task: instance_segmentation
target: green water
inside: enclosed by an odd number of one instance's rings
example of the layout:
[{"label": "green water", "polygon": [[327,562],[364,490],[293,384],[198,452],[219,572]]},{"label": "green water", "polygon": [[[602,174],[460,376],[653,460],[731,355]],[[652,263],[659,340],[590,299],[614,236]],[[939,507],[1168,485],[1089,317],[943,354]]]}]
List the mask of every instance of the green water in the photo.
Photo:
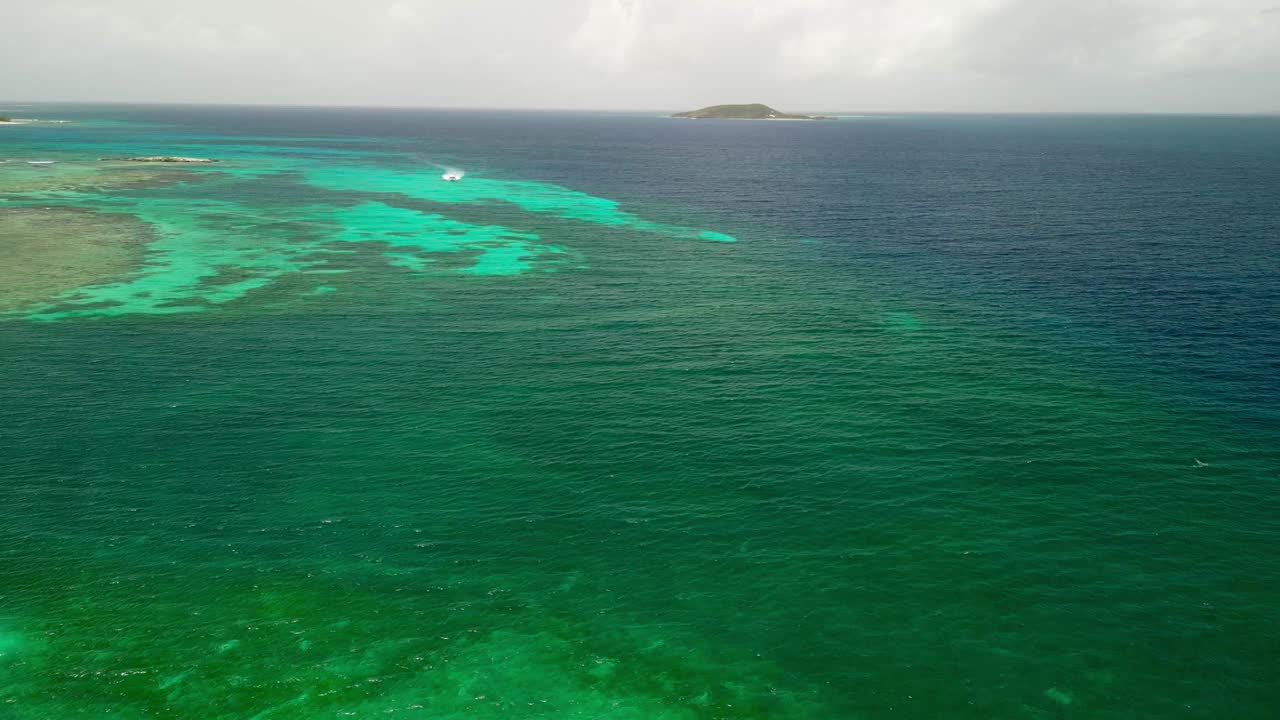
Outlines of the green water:
[{"label": "green water", "polygon": [[[718,213],[707,206],[717,187],[683,187],[687,211],[654,197],[629,203],[493,166],[453,183],[397,148],[418,142],[402,132],[287,138],[249,114],[215,135],[154,111],[155,124],[86,124],[69,136],[38,128],[2,147],[6,157],[56,156],[52,173],[0,164],[0,227],[51,206],[47,240],[75,258],[19,288],[35,266],[0,268],[11,301],[0,325],[0,463],[7,507],[0,526],[0,717],[24,720],[73,717],[279,719],[340,717],[709,719],[713,718],[1270,718],[1277,696],[1276,443],[1270,416],[1248,420],[1248,400],[1209,391],[1171,353],[1154,360],[1108,307],[1086,333],[1047,313],[1053,298],[1010,289],[1026,271],[1005,260],[1005,287],[956,266],[943,283],[916,275],[930,260],[859,246],[852,262],[835,261],[834,238],[812,219],[789,232],[774,212]],[[81,249],[84,217],[143,243],[124,263]],[[219,156],[216,166],[158,169],[98,163],[96,158],[155,153]],[[768,206],[779,191],[745,181],[734,189],[748,208]],[[454,139],[473,152],[511,136],[480,131]],[[612,175],[583,156],[582,184],[608,186]],[[514,118],[509,131],[549,120]]]}]

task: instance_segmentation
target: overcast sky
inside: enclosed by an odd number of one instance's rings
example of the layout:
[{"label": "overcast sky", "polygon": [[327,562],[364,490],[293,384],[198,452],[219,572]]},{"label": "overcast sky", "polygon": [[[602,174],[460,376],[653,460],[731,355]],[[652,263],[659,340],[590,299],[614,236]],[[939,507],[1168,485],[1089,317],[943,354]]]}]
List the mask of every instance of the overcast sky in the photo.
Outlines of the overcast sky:
[{"label": "overcast sky", "polygon": [[1280,112],[1280,0],[0,0],[0,100],[166,101],[511,108],[686,109],[714,103],[763,102],[791,111],[1098,111]]}]

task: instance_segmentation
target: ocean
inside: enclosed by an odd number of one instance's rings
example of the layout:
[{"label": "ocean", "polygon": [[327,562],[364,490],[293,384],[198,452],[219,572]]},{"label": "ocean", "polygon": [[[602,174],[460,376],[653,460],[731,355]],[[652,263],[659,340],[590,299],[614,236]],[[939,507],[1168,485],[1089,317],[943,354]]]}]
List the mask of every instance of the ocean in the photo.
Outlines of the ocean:
[{"label": "ocean", "polygon": [[[1275,718],[1280,691],[1280,117],[875,115],[820,122],[676,121],[656,115],[296,108],[71,105],[0,108],[5,115],[72,120],[0,127],[0,561],[0,717],[238,720],[395,717],[668,720],[947,718]],[[214,157],[208,166],[100,160],[141,155]]]}]

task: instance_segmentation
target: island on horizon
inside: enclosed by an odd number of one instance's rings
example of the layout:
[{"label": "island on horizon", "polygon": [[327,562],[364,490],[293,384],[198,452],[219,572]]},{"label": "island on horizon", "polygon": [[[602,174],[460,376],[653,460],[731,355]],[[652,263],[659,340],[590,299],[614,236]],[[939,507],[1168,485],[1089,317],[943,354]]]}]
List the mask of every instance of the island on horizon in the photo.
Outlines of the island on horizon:
[{"label": "island on horizon", "polygon": [[814,116],[784,113],[764,104],[754,103],[752,104],[737,104],[717,105],[705,107],[698,110],[676,113],[670,116],[674,118],[691,119],[737,119],[760,120],[827,120],[835,118],[824,116]]}]

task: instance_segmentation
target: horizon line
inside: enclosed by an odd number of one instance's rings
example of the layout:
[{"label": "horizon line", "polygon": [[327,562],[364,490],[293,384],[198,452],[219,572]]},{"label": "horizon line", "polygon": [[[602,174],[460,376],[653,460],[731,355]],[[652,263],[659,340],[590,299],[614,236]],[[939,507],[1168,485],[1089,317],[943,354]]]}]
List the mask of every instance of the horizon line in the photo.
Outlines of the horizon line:
[{"label": "horizon line", "polygon": [[[0,101],[0,108],[40,105],[155,106],[188,107],[233,107],[287,109],[324,109],[489,112],[536,112],[559,113],[627,114],[653,113],[664,114],[683,111],[660,108],[502,107],[454,105],[396,105],[341,103],[337,104],[244,102],[170,100],[15,100]],[[893,110],[845,110],[790,108],[788,112],[852,116],[934,115],[1007,116],[1048,115],[1145,116],[1206,116],[1271,117],[1280,116],[1280,109],[1251,111],[1165,110],[928,110],[913,109]]]}]

